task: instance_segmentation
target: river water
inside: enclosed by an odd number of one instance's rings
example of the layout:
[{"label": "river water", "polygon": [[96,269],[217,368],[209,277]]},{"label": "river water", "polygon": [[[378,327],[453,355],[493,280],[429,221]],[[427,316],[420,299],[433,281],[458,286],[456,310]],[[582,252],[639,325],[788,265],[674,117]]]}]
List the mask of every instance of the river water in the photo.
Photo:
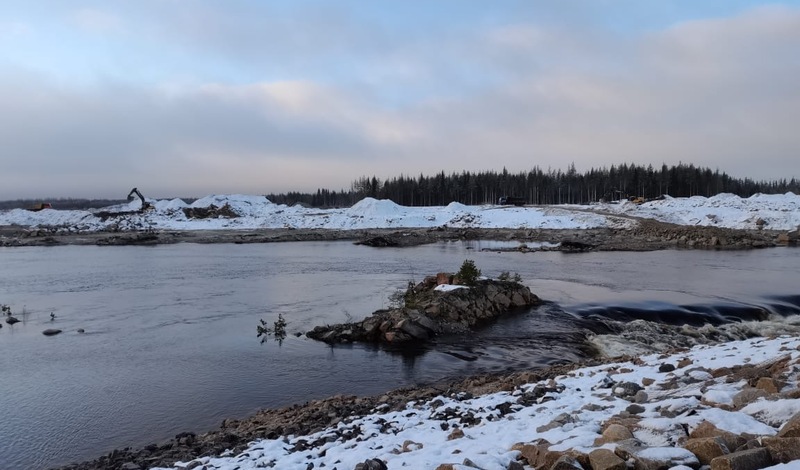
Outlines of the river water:
[{"label": "river water", "polygon": [[[20,323],[0,327],[0,469],[38,469],[93,458],[119,447],[148,445],[187,430],[200,432],[218,427],[224,418],[245,416],[263,407],[277,407],[342,393],[366,395],[449,377],[534,367],[585,357],[587,332],[608,332],[608,321],[641,319],[680,324],[726,323],[760,319],[777,311],[777,318],[793,318],[800,310],[798,275],[800,250],[785,248],[743,252],[698,251],[622,252],[567,254],[556,252],[521,253],[491,251],[506,245],[498,242],[445,242],[413,248],[371,248],[344,242],[301,242],[251,245],[222,244],[208,245],[184,244],[149,247],[37,247],[0,249],[0,304],[9,304]],[[495,276],[503,271],[518,272],[536,294],[548,301],[544,306],[504,319],[468,337],[443,338],[423,350],[397,352],[366,346],[332,347],[294,335],[320,324],[359,320],[378,308],[388,307],[388,297],[395,289],[439,271],[456,271],[465,258],[473,259],[485,275]],[[289,336],[280,344],[271,338],[262,343],[255,335],[260,318],[271,324],[280,313],[287,320]],[[61,328],[64,333],[51,337],[41,335],[46,328]]]}]

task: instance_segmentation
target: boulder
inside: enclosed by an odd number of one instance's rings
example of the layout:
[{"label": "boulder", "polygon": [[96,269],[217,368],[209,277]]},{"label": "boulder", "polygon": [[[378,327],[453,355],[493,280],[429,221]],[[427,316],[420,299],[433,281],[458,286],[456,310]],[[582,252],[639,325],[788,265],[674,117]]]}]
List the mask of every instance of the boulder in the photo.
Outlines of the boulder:
[{"label": "boulder", "polygon": [[715,458],[729,453],[729,451],[720,437],[707,437],[705,438],[696,438],[690,439],[685,443],[684,447],[695,455],[702,465],[710,465],[711,461]]},{"label": "boulder", "polygon": [[437,273],[436,278],[436,284],[439,285],[447,284],[451,284],[453,279],[453,275],[448,273],[442,273],[444,272],[440,273]]},{"label": "boulder", "polygon": [[354,468],[354,470],[388,470],[386,463],[381,460],[377,459],[368,459],[363,462],[358,464]]},{"label": "boulder", "polygon": [[631,431],[626,427],[616,423],[612,423],[603,431],[602,436],[603,440],[607,443],[620,441],[630,439],[634,437]]},{"label": "boulder", "polygon": [[574,470],[583,468],[576,458],[570,455],[562,455],[550,468],[549,470]]},{"label": "boulder", "polygon": [[6,323],[7,323],[10,325],[12,325],[19,322],[20,320],[12,316],[8,316],[6,319]]},{"label": "boulder", "polygon": [[43,331],[42,334],[46,336],[53,336],[61,333],[63,331],[59,329],[47,329]]},{"label": "boulder", "polygon": [[626,409],[627,412],[633,415],[639,414],[644,412],[645,408],[642,406],[638,404],[634,403],[634,404],[629,405]]},{"label": "boulder", "polygon": [[771,466],[772,462],[769,452],[764,448],[740,451],[714,458],[711,462],[711,470],[757,470]]},{"label": "boulder", "polygon": [[560,428],[569,423],[574,423],[574,418],[570,415],[566,413],[561,413],[552,420],[547,424],[536,428],[536,433],[542,433],[553,429]]},{"label": "boulder", "polygon": [[734,409],[738,410],[752,403],[761,398],[768,396],[768,393],[761,389],[753,388],[745,388],[735,395],[732,400]]},{"label": "boulder", "polygon": [[616,455],[611,450],[603,448],[593,450],[589,454],[589,458],[592,470],[627,470],[626,462]]},{"label": "boulder", "polygon": [[746,444],[747,440],[739,435],[726,431],[718,429],[715,425],[707,421],[703,421],[690,434],[689,438],[717,437],[721,438],[727,449],[737,449],[742,445]]},{"label": "boulder", "polygon": [[797,413],[788,421],[783,425],[777,435],[779,437],[800,437],[800,413]]},{"label": "boulder", "polygon": [[647,447],[633,454],[634,468],[642,470],[659,470],[672,468],[678,466],[687,466],[695,468],[699,467],[699,462],[696,456],[692,452],[680,447]]},{"label": "boulder", "polygon": [[755,385],[755,389],[759,389],[771,394],[779,392],[779,387],[777,383],[773,378],[769,377],[762,377],[758,379]]},{"label": "boulder", "polygon": [[765,437],[761,439],[762,445],[767,449],[774,463],[785,463],[796,460],[800,460],[800,437]]},{"label": "boulder", "polygon": [[667,363],[666,363],[659,365],[659,372],[664,373],[672,372],[676,369],[675,365]]},{"label": "boulder", "polygon": [[632,382],[620,382],[622,383],[615,384],[612,389],[612,392],[615,396],[626,399],[632,399],[639,391],[643,390],[642,386],[636,383]]},{"label": "boulder", "polygon": [[523,444],[520,446],[514,446],[514,449],[520,451],[520,457],[529,465],[538,469],[543,467],[548,469],[564,454],[561,452],[551,451],[549,448],[551,444],[547,441],[543,439],[527,444]]}]

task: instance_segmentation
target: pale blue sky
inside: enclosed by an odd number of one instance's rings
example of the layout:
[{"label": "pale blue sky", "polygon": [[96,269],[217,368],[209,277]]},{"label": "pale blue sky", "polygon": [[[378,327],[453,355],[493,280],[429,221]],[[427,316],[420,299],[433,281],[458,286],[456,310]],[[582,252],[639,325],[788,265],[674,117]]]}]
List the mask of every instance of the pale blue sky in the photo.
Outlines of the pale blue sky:
[{"label": "pale blue sky", "polygon": [[800,103],[800,2],[563,0],[559,1],[221,1],[159,0],[115,1],[13,0],[0,6],[0,199],[51,196],[117,197],[136,185],[152,197],[230,192],[261,193],[346,187],[360,175],[388,176],[462,170],[564,168],[574,161],[579,170],[624,162],[666,164],[689,162],[755,178],[800,177],[800,140],[796,133]]}]

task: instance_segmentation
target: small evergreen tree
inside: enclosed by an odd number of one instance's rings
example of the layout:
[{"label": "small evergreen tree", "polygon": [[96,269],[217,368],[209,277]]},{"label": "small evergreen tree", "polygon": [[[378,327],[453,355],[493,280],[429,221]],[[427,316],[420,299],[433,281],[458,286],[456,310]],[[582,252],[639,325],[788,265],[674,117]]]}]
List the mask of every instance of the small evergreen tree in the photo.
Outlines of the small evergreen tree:
[{"label": "small evergreen tree", "polygon": [[469,286],[475,285],[479,276],[481,275],[481,271],[475,265],[474,261],[468,259],[463,262],[461,267],[459,271],[456,275],[462,284]]}]

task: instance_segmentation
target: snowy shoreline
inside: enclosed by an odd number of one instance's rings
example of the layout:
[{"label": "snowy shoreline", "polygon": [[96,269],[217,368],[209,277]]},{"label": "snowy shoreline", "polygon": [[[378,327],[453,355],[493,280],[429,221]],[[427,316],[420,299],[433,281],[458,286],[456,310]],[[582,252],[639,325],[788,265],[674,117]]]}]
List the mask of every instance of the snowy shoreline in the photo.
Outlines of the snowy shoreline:
[{"label": "snowy shoreline", "polygon": [[745,199],[731,194],[719,194],[713,197],[667,198],[638,205],[627,201],[614,204],[531,206],[465,205],[454,201],[447,206],[429,207],[403,207],[389,200],[363,199],[351,207],[342,209],[320,209],[274,204],[263,196],[243,195],[215,195],[204,197],[188,204],[179,199],[147,201],[153,208],[142,213],[140,200],[94,211],[44,209],[36,212],[19,209],[0,211],[0,226],[43,228],[82,233],[102,231],[158,230],[288,229],[316,229],[339,230],[424,228],[448,227],[452,228],[519,229],[625,229],[634,227],[641,218],[679,225],[713,227],[743,230],[793,230],[800,226],[800,196],[788,193],[780,195],[757,194]]},{"label": "snowy shoreline", "polygon": [[[791,448],[800,436],[800,337],[780,337],[750,339],[638,357],[617,359],[586,367],[557,366],[541,372],[518,373],[498,378],[474,378],[454,386],[395,392],[377,398],[335,397],[281,410],[266,410],[243,421],[226,420],[220,432],[197,436],[187,434],[161,447],[149,445],[150,451],[116,451],[107,457],[64,469],[135,468],[146,461],[154,462],[183,442],[206,451],[173,463],[152,464],[154,469],[202,468],[220,470],[267,468],[295,469],[322,468],[352,469],[364,461],[383,462],[388,468],[505,470],[511,468],[548,468],[558,459],[586,464],[598,449],[606,449],[621,462],[658,462],[661,468],[697,468],[718,454],[701,453],[697,445],[710,436],[730,446],[742,445],[742,452],[758,452],[765,463],[757,468],[800,469],[800,447]],[[225,446],[226,440],[245,430],[246,441]],[[739,452],[720,447],[721,458],[736,459]],[[299,420],[317,417],[310,427],[297,426]],[[789,451],[781,454],[779,445],[789,445]]]}]

